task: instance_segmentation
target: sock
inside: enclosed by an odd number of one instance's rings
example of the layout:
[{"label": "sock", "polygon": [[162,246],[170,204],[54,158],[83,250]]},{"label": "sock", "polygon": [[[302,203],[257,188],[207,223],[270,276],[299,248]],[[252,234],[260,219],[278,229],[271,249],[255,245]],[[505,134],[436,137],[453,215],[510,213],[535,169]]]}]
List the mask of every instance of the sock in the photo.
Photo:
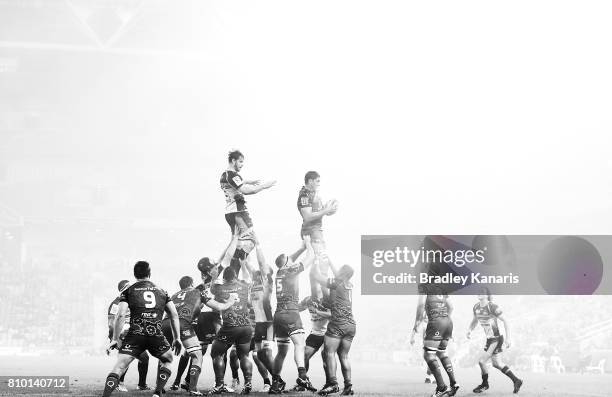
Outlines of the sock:
[{"label": "sock", "polygon": [[305,368],[303,367],[298,367],[298,375],[300,379],[304,379],[304,381],[307,377],[307,373]]},{"label": "sock", "polygon": [[201,372],[201,368],[198,366],[194,364],[192,364],[189,370],[189,374],[190,376],[189,380],[190,390],[192,391],[196,391],[197,389],[198,379]]},{"label": "sock", "polygon": [[160,367],[158,371],[158,373],[155,392],[161,395],[162,391],[170,377],[171,373],[171,370],[165,367]]},{"label": "sock", "polygon": [[264,384],[270,385],[271,383],[270,378],[266,377],[264,380]]},{"label": "sock", "polygon": [[434,354],[433,358],[432,358],[428,360],[426,358],[426,362],[428,366],[435,378],[438,390],[443,390],[446,386],[439,367],[438,362]]},{"label": "sock", "polygon": [[335,376],[330,376],[328,382],[329,385],[336,385],[338,384],[336,376],[334,375]]},{"label": "sock", "polygon": [[[181,377],[185,371],[190,360],[190,357],[185,355],[181,355],[179,359],[178,368],[177,367],[177,372],[174,383],[175,385],[179,385]],[[188,384],[189,380],[189,374],[186,374],[185,379],[185,383]]]},{"label": "sock", "polygon": [[516,382],[518,379],[513,373],[508,366],[504,366],[501,371],[503,373],[507,376],[514,382]]},{"label": "sock", "polygon": [[116,388],[119,382],[119,375],[115,373],[110,373],[107,377],[105,382],[105,386],[103,394],[103,397],[109,397],[114,389]]},{"label": "sock", "polygon": [[140,360],[138,364],[138,368],[139,378],[138,385],[142,387],[146,386],[146,380],[148,372],[148,367],[149,363],[148,358],[148,356],[146,360]]},{"label": "sock", "polygon": [[272,374],[272,380],[276,382],[277,382],[281,379],[280,376],[281,375]]},{"label": "sock", "polygon": [[238,368],[233,368],[232,366],[231,370],[232,374],[232,378],[235,379],[239,379]]},{"label": "sock", "polygon": [[445,355],[441,357],[439,357],[440,361],[446,372],[449,378],[450,385],[452,386],[456,384],[452,363],[449,357]]},{"label": "sock", "polygon": [[487,373],[483,373],[482,376],[482,384],[484,385],[488,385],[488,378],[489,374]]}]

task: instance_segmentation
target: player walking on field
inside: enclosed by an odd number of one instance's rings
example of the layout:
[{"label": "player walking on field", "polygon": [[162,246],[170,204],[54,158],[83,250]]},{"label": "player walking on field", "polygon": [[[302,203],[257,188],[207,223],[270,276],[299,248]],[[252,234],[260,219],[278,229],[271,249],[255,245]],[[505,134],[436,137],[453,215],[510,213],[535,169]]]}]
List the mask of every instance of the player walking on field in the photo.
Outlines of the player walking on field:
[{"label": "player walking on field", "polygon": [[326,384],[319,392],[320,396],[338,392],[339,388],[336,376],[336,353],[339,359],[344,381],[344,388],[341,395],[353,395],[351,375],[351,366],[348,356],[356,330],[356,325],[352,311],[352,292],[353,286],[350,281],[355,271],[348,265],[344,265],[338,269],[330,259],[328,263],[334,277],[328,280],[315,265],[311,270],[311,278],[329,289],[330,295],[331,315],[324,338],[324,354],[326,378]]},{"label": "player walking on field", "polygon": [[245,195],[252,195],[269,188],[275,185],[276,181],[243,180],[239,173],[244,165],[244,155],[238,150],[229,151],[228,158],[228,167],[222,174],[220,180],[220,186],[225,196],[226,201],[225,218],[233,234],[237,225],[240,239],[238,248],[248,254],[252,249],[254,245],[253,237],[252,233],[253,229],[253,224],[246,205]]},{"label": "player walking on field", "polygon": [[[504,347],[509,348],[511,344],[510,339],[510,331],[508,321],[502,316],[502,312],[498,305],[492,302],[491,294],[487,287],[482,288],[478,297],[479,302],[473,307],[473,319],[471,323],[466,338],[471,339],[471,332],[479,322],[482,326],[486,336],[486,343],[484,351],[479,360],[479,364],[481,371],[482,383],[473,390],[474,393],[481,393],[489,388],[488,377],[487,362],[491,360],[493,367],[499,370],[513,381],[514,388],[513,393],[518,393],[523,383],[521,379],[517,378],[509,367],[503,364],[501,355]],[[498,320],[503,322],[506,335],[505,342],[504,337],[501,333],[498,324]]]},{"label": "player walking on field", "polygon": [[[431,397],[454,396],[459,388],[456,382],[453,367],[450,359],[447,354],[446,350],[449,341],[452,336],[453,324],[451,317],[453,307],[448,296],[439,286],[431,285],[421,285],[419,289],[420,293],[418,301],[416,314],[411,343],[414,343],[414,336],[418,331],[418,326],[426,313],[428,320],[423,343],[424,353],[424,359],[435,378],[437,386],[436,391]],[[450,384],[450,388],[446,385],[438,364],[438,359],[448,375]]]},{"label": "player walking on field", "polygon": [[[109,349],[120,348],[116,363],[111,372],[106,379],[103,397],[109,397],[118,384],[120,376],[134,359],[138,358],[146,349],[152,355],[160,360],[160,367],[158,372],[156,388],[154,396],[159,396],[171,373],[170,367],[173,357],[171,347],[162,332],[161,322],[164,311],[168,314],[171,322],[172,332],[174,339],[172,346],[175,354],[179,354],[182,346],[179,337],[179,324],[178,315],[174,304],[170,299],[168,294],[150,281],[150,267],[147,262],[139,261],[134,266],[134,275],[136,282],[123,291],[120,296],[113,337],[113,341],[109,344]],[[130,313],[130,328],[123,341],[119,338],[128,309]]]}]

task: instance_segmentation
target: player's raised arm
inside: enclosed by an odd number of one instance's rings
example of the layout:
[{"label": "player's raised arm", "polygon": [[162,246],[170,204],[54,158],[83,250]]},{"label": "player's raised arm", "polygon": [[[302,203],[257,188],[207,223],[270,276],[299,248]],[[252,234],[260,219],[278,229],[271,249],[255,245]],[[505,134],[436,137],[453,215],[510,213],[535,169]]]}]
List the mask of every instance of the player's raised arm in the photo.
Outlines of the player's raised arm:
[{"label": "player's raised arm", "polygon": [[303,239],[302,244],[300,247],[297,251],[290,255],[290,259],[294,262],[307,250],[307,246],[304,240]]},{"label": "player's raised arm", "polygon": [[172,344],[175,355],[179,354],[182,348],[182,345],[180,339],[180,329],[178,313],[177,314],[176,308],[173,302],[170,299],[165,306],[165,310],[169,317],[171,322],[171,326],[173,337],[173,342]]},{"label": "player's raised arm", "polygon": [[232,234],[232,238],[226,248],[222,253],[218,261],[222,268],[227,268],[229,265],[232,257],[233,257],[236,250],[239,236],[238,233],[238,225],[234,229],[234,233]]},{"label": "player's raised arm", "polygon": [[242,185],[239,186],[238,189],[242,194],[246,195],[250,195],[255,194],[261,191],[269,188],[275,185],[277,181],[274,180],[262,182],[256,181],[257,183],[243,181]]},{"label": "player's raised arm", "polygon": [[303,237],[303,244],[307,253],[304,256],[301,261],[305,270],[307,268],[309,267],[314,263],[315,257],[314,249],[312,246],[311,241],[311,237],[307,235]]}]

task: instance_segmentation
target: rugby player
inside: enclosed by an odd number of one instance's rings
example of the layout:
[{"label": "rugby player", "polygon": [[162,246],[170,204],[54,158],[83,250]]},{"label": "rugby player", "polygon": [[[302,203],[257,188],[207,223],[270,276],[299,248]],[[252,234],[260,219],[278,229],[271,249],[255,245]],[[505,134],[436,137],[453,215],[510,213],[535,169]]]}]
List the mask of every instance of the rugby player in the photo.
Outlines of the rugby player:
[{"label": "rugby player", "polygon": [[[302,237],[306,235],[310,236],[312,245],[315,253],[315,259],[319,264],[322,273],[327,277],[328,271],[326,247],[323,235],[322,223],[323,217],[333,215],[337,210],[337,203],[334,201],[329,201],[324,206],[321,198],[318,194],[318,190],[320,185],[320,175],[315,171],[309,171],[305,174],[304,181],[304,186],[300,189],[297,202],[297,207],[303,220],[300,233]],[[310,281],[312,298],[317,298],[322,287],[320,284],[311,279]],[[327,296],[328,290],[323,287],[322,293]]]},{"label": "rugby player", "polygon": [[[317,300],[313,300],[311,296],[307,296],[299,303],[299,311],[308,310],[311,318],[311,330],[305,342],[305,368],[308,373],[309,369],[309,361],[318,351],[324,344],[324,337],[331,314],[330,310],[322,303]],[[298,392],[306,390],[303,386],[296,385],[289,390]],[[324,372],[326,373],[326,366],[325,353],[322,353],[322,360]]]},{"label": "rugby player", "polygon": [[[302,247],[292,255],[281,254],[276,258],[275,263],[278,269],[275,279],[277,305],[273,320],[274,333],[277,340],[277,354],[274,360],[272,375],[273,381],[269,394],[281,394],[286,385],[280,376],[285,358],[289,349],[289,343],[292,342],[294,346],[294,358],[298,371],[297,384],[311,391],[316,391],[308,378],[304,361],[304,331],[299,312],[299,275],[314,262],[314,255],[310,241],[310,236],[304,236]],[[297,261],[308,247],[308,252],[301,262]]]},{"label": "rugby player", "polygon": [[351,366],[348,356],[356,330],[356,325],[352,311],[352,290],[353,286],[350,280],[354,273],[353,268],[347,264],[338,269],[330,259],[328,263],[334,276],[332,279],[327,279],[317,266],[313,266],[311,273],[313,279],[330,290],[331,317],[324,338],[324,353],[326,376],[326,385],[319,391],[319,395],[325,395],[338,392],[339,388],[336,376],[336,353],[339,358],[344,381],[344,388],[341,395],[353,395],[351,376]]},{"label": "rugby player", "polygon": [[[144,261],[139,261],[134,266],[134,276],[137,281],[122,292],[119,299],[117,318],[113,334],[113,340],[109,345],[109,349],[119,348],[119,352],[116,363],[111,372],[106,379],[103,397],[109,397],[118,384],[120,376],[134,359],[138,358],[146,350],[161,361],[158,373],[155,392],[154,396],[159,397],[171,373],[170,366],[173,359],[173,352],[178,355],[182,347],[179,337],[179,324],[178,315],[174,304],[170,299],[168,294],[150,281],[151,270],[149,264]],[[161,321],[165,310],[170,319],[174,338],[172,348],[164,336],[161,329]],[[130,313],[130,327],[123,341],[119,338],[128,309]]]},{"label": "rugby player", "polygon": [[[140,390],[151,390],[146,383],[149,361],[149,356],[145,350],[138,359],[138,367],[139,379],[137,389]],[[118,295],[110,304],[108,310],[108,332],[109,344],[113,339],[114,327],[116,319],[116,314],[118,313],[119,297]],[[116,389],[122,392],[127,392],[128,390],[123,383],[127,372],[127,367],[126,371],[121,375],[119,384]],[[129,328],[129,310],[126,314],[124,325],[120,339],[123,339]],[[120,294],[129,287],[129,280],[121,280],[118,284],[118,289]],[[107,350],[107,354],[110,354],[110,350]]]},{"label": "rugby player", "polygon": [[246,261],[244,261],[244,268],[249,274],[252,281],[251,290],[251,309],[252,321],[254,325],[254,331],[251,349],[253,352],[253,358],[264,381],[264,387],[263,391],[269,391],[271,385],[268,373],[272,373],[273,369],[273,355],[272,351],[274,342],[273,317],[271,303],[271,299],[273,284],[273,271],[267,263],[261,246],[258,239],[255,236],[255,246],[258,265],[258,269],[255,268]]},{"label": "rugby player", "polygon": [[[188,276],[183,276],[179,282],[180,290],[171,297],[172,302],[174,303],[178,313],[180,326],[180,338],[186,352],[191,359],[191,363],[189,369],[189,395],[203,395],[197,389],[197,384],[202,365],[202,354],[200,344],[194,329],[192,323],[198,316],[201,309],[201,293],[193,287],[193,279]],[[166,339],[172,339],[171,327],[169,318],[165,318],[162,322],[162,329]]]},{"label": "rugby player", "polygon": [[[229,265],[236,249],[238,238],[237,232],[238,228],[235,228],[235,231],[227,247],[225,248],[216,262],[211,261],[207,256],[198,261],[197,267],[201,274],[202,283],[195,287],[200,293],[202,302],[213,299],[210,291],[211,287],[217,280],[223,269]],[[208,305],[204,305],[199,315],[193,324],[199,341],[201,346],[202,356],[204,356],[208,347],[213,341],[216,334],[221,327],[221,316],[219,310],[211,309]],[[190,358],[187,354],[180,357],[176,379],[170,390],[179,390],[179,385],[181,376],[189,364]],[[185,390],[189,390],[189,374],[187,374],[183,383],[180,387]],[[234,391],[226,386],[225,388],[229,393]]]},{"label": "rugby player", "polygon": [[223,302],[233,295],[237,297],[237,302],[231,307],[221,312],[223,323],[212,344],[211,353],[215,375],[215,386],[209,393],[214,394],[219,394],[227,391],[224,381],[226,362],[226,351],[235,343],[237,347],[237,352],[245,382],[241,394],[249,394],[252,388],[251,380],[252,376],[252,365],[249,359],[250,346],[253,331],[250,323],[248,306],[249,294],[248,284],[238,279],[235,269],[231,266],[223,270],[223,284],[213,284],[211,291],[216,301]]},{"label": "rugby player", "polygon": [[239,251],[243,251],[247,254],[251,251],[254,245],[252,233],[253,228],[253,224],[246,206],[246,201],[244,196],[258,193],[275,185],[276,181],[243,180],[239,173],[243,167],[244,161],[244,155],[238,150],[231,150],[228,155],[228,168],[222,174],[220,180],[220,185],[226,200],[225,218],[233,234],[236,226],[239,228],[240,242],[238,247]]},{"label": "rugby player", "polygon": [[[414,339],[414,335],[418,332],[418,326],[426,313],[428,320],[423,343],[424,353],[424,360],[435,378],[437,386],[436,390],[432,397],[450,396],[454,396],[459,388],[455,379],[452,363],[446,352],[446,348],[450,339],[452,336],[453,324],[450,317],[453,307],[448,295],[438,286],[432,285],[419,285],[419,291],[420,293],[418,301],[414,326],[412,332],[411,343]],[[438,364],[438,359],[444,368],[449,378],[450,388],[446,385]]]},{"label": "rugby player", "polygon": [[[514,388],[513,392],[518,393],[524,381],[519,379],[508,366],[503,364],[501,355],[504,347],[509,348],[511,344],[510,339],[509,322],[502,316],[502,312],[498,305],[492,302],[491,295],[488,288],[483,287],[478,296],[478,303],[473,306],[473,319],[469,327],[466,338],[471,339],[471,333],[478,323],[480,323],[487,337],[483,355],[482,353],[479,359],[479,364],[481,371],[482,383],[473,390],[474,393],[481,393],[489,388],[488,377],[487,362],[491,360],[493,367],[499,370],[512,380]],[[505,341],[498,325],[498,320],[503,322],[506,335]]]}]

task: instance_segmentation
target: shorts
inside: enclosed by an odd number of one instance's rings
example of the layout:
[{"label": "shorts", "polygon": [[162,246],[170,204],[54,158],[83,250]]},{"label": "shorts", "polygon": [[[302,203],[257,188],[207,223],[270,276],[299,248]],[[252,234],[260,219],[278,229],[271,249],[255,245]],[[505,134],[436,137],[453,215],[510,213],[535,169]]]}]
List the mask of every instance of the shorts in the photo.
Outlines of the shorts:
[{"label": "shorts", "polygon": [[425,332],[424,340],[430,340],[437,341],[448,340],[452,337],[453,325],[452,320],[448,317],[437,317],[439,318],[430,319],[427,324]]},{"label": "shorts", "polygon": [[310,333],[306,339],[306,346],[313,348],[317,352],[323,344],[324,342],[324,336],[322,335],[317,335]]},{"label": "shorts", "polygon": [[[180,335],[180,339],[187,353],[199,350],[200,346],[196,333],[191,323],[183,319],[179,319]],[[164,335],[167,340],[173,340],[171,325],[171,322],[169,318],[167,318],[162,321],[162,331]]]},{"label": "shorts", "polygon": [[268,330],[272,325],[273,327],[273,322],[258,322],[256,323],[255,323],[253,339],[254,344],[255,343],[260,343],[268,338]]},{"label": "shorts", "polygon": [[492,354],[497,354],[503,352],[504,336],[502,335],[497,336],[499,337],[487,338],[486,343],[484,350],[484,351],[488,351],[491,346],[496,343],[497,343],[497,345],[494,350]]},{"label": "shorts", "polygon": [[356,333],[356,325],[353,323],[341,323],[341,324],[331,321],[329,322],[325,336],[333,337],[344,340],[352,341]]},{"label": "shorts", "polygon": [[309,225],[305,225],[303,224],[301,228],[300,233],[301,238],[306,237],[304,236],[309,236],[316,242],[323,242],[323,231],[322,226],[321,224]]},{"label": "shorts", "polygon": [[[229,226],[233,235],[236,223],[236,217],[240,217],[247,228],[252,228],[253,224],[252,220],[248,211],[239,211],[241,212],[225,213],[225,219]],[[239,231],[244,233],[244,230]]]},{"label": "shorts", "polygon": [[253,333],[253,327],[249,326],[241,326],[237,327],[222,327],[216,335],[215,339],[225,344],[229,347],[234,344],[239,345],[245,344],[249,344],[251,341]]},{"label": "shorts", "polygon": [[120,354],[126,354],[136,358],[137,360],[147,349],[153,357],[159,358],[171,348],[171,347],[167,340],[163,335],[155,336],[145,336],[128,333],[125,338],[119,351]]},{"label": "shorts", "polygon": [[214,339],[217,332],[221,327],[221,318],[219,312],[200,312],[197,323],[195,327],[196,335],[201,344],[210,344]]},{"label": "shorts", "polygon": [[304,333],[302,322],[298,310],[291,310],[287,311],[276,312],[274,316],[273,324],[274,328],[274,334],[276,338],[284,339],[288,339],[292,335],[300,333]]}]

